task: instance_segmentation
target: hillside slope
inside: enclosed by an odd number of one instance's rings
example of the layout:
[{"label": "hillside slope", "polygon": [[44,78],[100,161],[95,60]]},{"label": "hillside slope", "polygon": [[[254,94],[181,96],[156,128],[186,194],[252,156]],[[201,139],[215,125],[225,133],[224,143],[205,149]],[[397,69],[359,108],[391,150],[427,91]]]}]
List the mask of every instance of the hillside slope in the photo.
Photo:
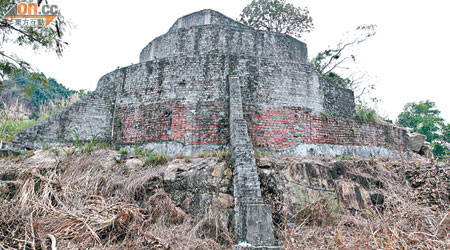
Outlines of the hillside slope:
[{"label": "hillside slope", "polygon": [[52,78],[46,78],[44,74],[39,74],[48,80],[48,84],[45,85],[24,75],[20,75],[13,79],[6,81],[4,88],[1,92],[1,100],[3,104],[9,107],[16,107],[21,106],[22,115],[29,116],[32,120],[39,117],[40,106],[49,104],[49,102],[56,103],[62,100],[67,99],[77,92],[67,88]]},{"label": "hillside slope", "polygon": [[[0,186],[1,190],[0,225],[0,245],[5,249],[50,249],[52,238],[59,249],[229,249],[235,242],[233,231],[233,205],[232,174],[227,152],[204,153],[195,158],[179,156],[172,159],[149,152],[132,155],[108,149],[94,149],[88,145],[84,147],[68,147],[34,151],[22,156],[0,159]],[[272,205],[273,217],[279,242],[288,249],[450,249],[450,166],[420,158],[409,161],[378,159],[289,158],[267,155],[258,157],[257,161],[265,202]]]}]

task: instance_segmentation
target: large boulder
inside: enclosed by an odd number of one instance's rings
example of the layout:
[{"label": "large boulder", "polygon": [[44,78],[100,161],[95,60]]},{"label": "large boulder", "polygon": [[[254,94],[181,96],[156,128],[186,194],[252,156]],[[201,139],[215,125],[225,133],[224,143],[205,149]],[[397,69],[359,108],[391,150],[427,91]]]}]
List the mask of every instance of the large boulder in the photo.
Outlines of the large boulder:
[{"label": "large boulder", "polygon": [[426,136],[418,133],[412,133],[410,134],[409,135],[409,139],[408,148],[415,152],[419,153],[426,140]]}]

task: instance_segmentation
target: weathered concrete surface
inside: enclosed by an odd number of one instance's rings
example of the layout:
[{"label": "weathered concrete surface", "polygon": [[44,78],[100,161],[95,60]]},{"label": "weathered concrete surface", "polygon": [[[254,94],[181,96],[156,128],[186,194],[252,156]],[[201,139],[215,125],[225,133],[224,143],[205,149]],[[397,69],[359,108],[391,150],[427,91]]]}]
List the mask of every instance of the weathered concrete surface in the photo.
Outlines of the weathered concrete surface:
[{"label": "weathered concrete surface", "polygon": [[275,153],[287,156],[295,156],[318,157],[324,156],[331,157],[343,157],[347,156],[364,158],[379,157],[400,159],[404,158],[408,158],[411,156],[406,153],[401,153],[397,151],[382,147],[370,146],[357,146],[343,145],[321,144],[299,144],[292,147],[282,150],[277,150],[273,152]]},{"label": "weathered concrete surface", "polygon": [[[198,154],[203,152],[222,151],[226,151],[230,150],[228,145],[207,144],[208,143],[202,144],[187,144],[176,142],[150,142],[148,143],[144,143],[139,146],[140,150],[152,150],[156,153],[165,154],[169,156],[174,156],[180,154],[190,156],[194,156]],[[124,145],[123,148],[127,149],[128,152],[134,152],[134,145]]]},{"label": "weathered concrete surface", "polygon": [[263,203],[257,169],[254,154],[253,146],[248,135],[248,129],[245,121],[243,115],[241,91],[241,85],[238,77],[233,76],[229,78],[230,101],[230,134],[231,156],[231,162],[233,169],[233,179],[235,206],[235,230],[239,242],[244,242],[254,246],[276,246],[277,244],[274,235],[272,219],[272,211],[270,206]]}]

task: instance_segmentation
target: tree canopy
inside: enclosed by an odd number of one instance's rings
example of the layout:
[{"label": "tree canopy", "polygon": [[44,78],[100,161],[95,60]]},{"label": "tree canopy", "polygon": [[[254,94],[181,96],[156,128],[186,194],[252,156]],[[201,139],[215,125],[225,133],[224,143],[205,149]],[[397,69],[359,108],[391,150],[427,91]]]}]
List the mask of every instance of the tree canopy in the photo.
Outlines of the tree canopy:
[{"label": "tree canopy", "polygon": [[400,113],[398,117],[397,124],[401,125],[405,127],[412,128],[416,132],[423,134],[427,136],[427,141],[432,143],[432,141],[440,138],[440,134],[438,133],[443,125],[444,119],[440,117],[440,111],[436,107],[435,103],[429,100],[421,101],[418,103],[411,102],[406,104],[402,113]]},{"label": "tree canopy", "polygon": [[[5,45],[9,43],[15,44],[21,46],[31,46],[35,50],[40,50],[44,49],[56,52],[59,56],[63,53],[64,46],[68,44],[62,40],[68,24],[64,17],[59,13],[56,19],[47,27],[36,27],[20,25],[7,19],[0,19],[0,29],[2,33],[2,37],[0,39],[0,84],[3,86],[5,80],[20,74],[28,74],[32,79],[47,83],[46,79],[39,75],[33,66],[25,60],[11,53],[4,51]],[[21,1],[13,0],[0,0],[0,14],[2,17],[14,6]],[[41,0],[39,4],[43,1]]]},{"label": "tree canopy", "polygon": [[299,37],[305,32],[310,32],[313,28],[313,24],[312,19],[307,8],[296,7],[284,0],[253,0],[249,5],[244,8],[240,16],[240,21],[245,24],[256,29],[282,33]]},{"label": "tree canopy", "polygon": [[402,113],[400,113],[397,120],[397,124],[410,128],[415,132],[425,135],[428,142],[432,143],[434,155],[441,159],[450,156],[450,151],[449,147],[450,139],[450,124],[445,124],[444,119],[440,117],[440,112],[433,101],[427,100],[418,103],[412,102],[406,104]]}]

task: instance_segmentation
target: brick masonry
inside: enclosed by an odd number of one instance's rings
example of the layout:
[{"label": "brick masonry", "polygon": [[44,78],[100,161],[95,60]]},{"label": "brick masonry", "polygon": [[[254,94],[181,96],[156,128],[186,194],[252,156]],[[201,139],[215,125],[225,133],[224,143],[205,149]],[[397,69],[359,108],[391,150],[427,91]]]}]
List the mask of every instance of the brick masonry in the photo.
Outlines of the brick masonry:
[{"label": "brick masonry", "polygon": [[355,119],[348,119],[330,116],[325,114],[319,115],[314,115],[310,111],[303,108],[295,107],[270,107],[244,106],[245,114],[249,129],[249,133],[255,146],[259,148],[274,150],[281,150],[286,149],[298,144],[322,144],[345,145],[374,146],[390,148],[397,151],[405,151],[407,147],[407,134],[404,129],[386,124],[382,124],[362,122]]},{"label": "brick masonry", "polygon": [[324,80],[308,61],[306,44],[286,35],[254,30],[211,10],[204,10],[180,18],[167,33],[153,40],[140,53],[140,63],[116,70],[103,76],[92,94],[52,116],[48,119],[18,134],[15,143],[30,147],[37,147],[43,143],[62,144],[70,142],[74,134],[83,142],[96,137],[120,146],[131,147],[136,145],[170,155],[181,153],[190,155],[207,150],[229,149],[232,157],[236,232],[239,239],[256,247],[237,245],[232,249],[277,249],[272,226],[271,207],[263,203],[259,179],[254,156],[254,147],[294,155],[351,155],[363,157],[380,156],[403,157],[409,140],[405,130],[389,125],[359,122],[355,118],[355,108],[353,92],[333,85]]},{"label": "brick masonry", "polygon": [[16,142],[33,148],[43,143],[62,144],[69,142],[75,132],[81,140],[90,140],[93,136],[124,146],[143,145],[171,155],[178,153],[193,154],[204,150],[229,148],[229,95],[227,78],[231,75],[238,77],[241,84],[242,106],[252,142],[256,148],[289,152],[304,155],[306,145],[313,145],[318,154],[327,154],[330,148],[340,147],[339,152],[349,152],[358,156],[367,156],[379,153],[372,148],[380,148],[401,153],[405,151],[408,139],[405,131],[394,126],[360,122],[355,119],[355,105],[352,91],[334,86],[325,81],[307,61],[307,50],[305,44],[289,36],[265,31],[257,31],[236,22],[213,10],[204,10],[180,18],[167,33],[153,40],[140,53],[140,63],[119,69],[107,74],[100,79],[96,90],[89,96],[18,135]]}]

